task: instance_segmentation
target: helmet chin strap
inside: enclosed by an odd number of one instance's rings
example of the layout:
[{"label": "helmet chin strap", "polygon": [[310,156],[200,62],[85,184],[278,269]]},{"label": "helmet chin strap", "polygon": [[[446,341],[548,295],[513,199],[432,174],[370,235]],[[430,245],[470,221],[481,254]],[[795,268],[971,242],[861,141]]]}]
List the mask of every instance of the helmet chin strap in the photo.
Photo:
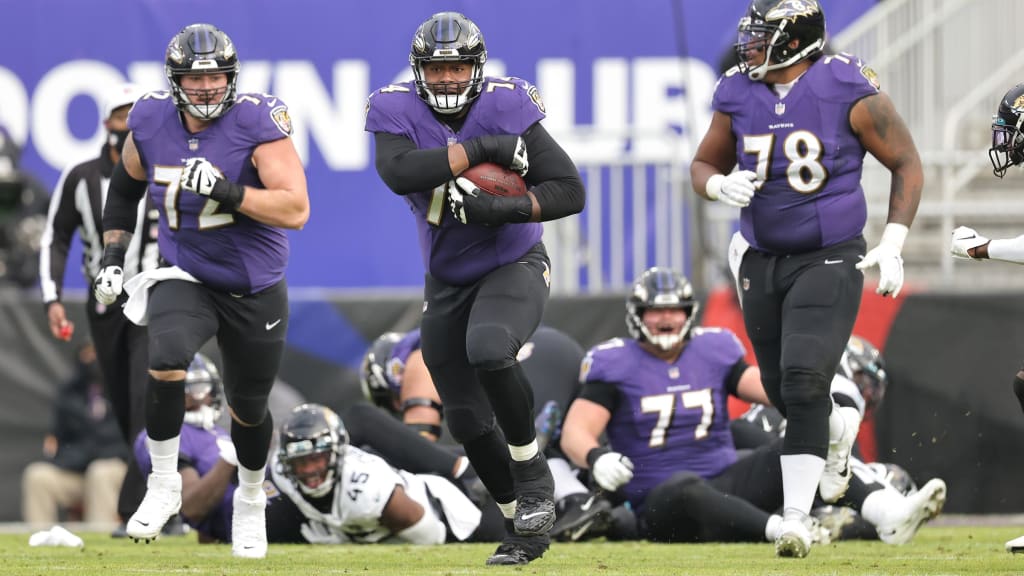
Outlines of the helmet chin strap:
[{"label": "helmet chin strap", "polygon": [[762,81],[768,72],[790,66],[808,57],[814,52],[823,47],[823,40],[819,39],[805,47],[799,52],[783,62],[771,64],[771,56],[774,48],[774,44],[777,40],[779,35],[784,31],[782,26],[775,31],[771,40],[766,46],[765,53],[764,62],[760,65],[748,71],[748,76],[751,80],[758,81]]},{"label": "helmet chin strap", "polygon": [[321,484],[314,488],[309,487],[301,481],[296,481],[296,483],[302,492],[308,496],[316,498],[321,497],[329,493],[333,488],[336,476],[333,467],[329,467]]},{"label": "helmet chin strap", "polygon": [[690,323],[689,319],[687,322],[681,327],[679,331],[673,334],[652,334],[646,325],[641,324],[641,331],[647,341],[659,348],[665,351],[670,350],[676,346],[682,341]]}]

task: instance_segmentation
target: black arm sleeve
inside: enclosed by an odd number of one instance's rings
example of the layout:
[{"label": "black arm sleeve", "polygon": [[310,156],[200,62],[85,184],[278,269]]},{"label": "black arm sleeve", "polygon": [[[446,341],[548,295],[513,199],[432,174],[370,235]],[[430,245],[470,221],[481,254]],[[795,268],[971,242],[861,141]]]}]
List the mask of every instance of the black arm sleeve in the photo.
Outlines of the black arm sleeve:
[{"label": "black arm sleeve", "polygon": [[396,194],[403,195],[431,189],[453,179],[448,159],[448,151],[446,147],[441,147],[426,149],[418,149],[415,143],[407,137],[383,132],[375,132],[376,159],[375,163],[378,173],[387,186]]},{"label": "black arm sleeve", "polygon": [[134,179],[126,171],[120,160],[114,167],[109,186],[107,198],[103,214],[103,230],[122,230],[133,234],[136,227],[138,203],[144,196],[148,183]]},{"label": "black arm sleeve", "polygon": [[529,162],[529,169],[525,178],[541,209],[541,221],[553,220],[581,212],[585,204],[585,190],[577,168],[569,156],[539,123],[534,123],[522,136],[526,144]]},{"label": "black arm sleeve", "polygon": [[619,402],[620,395],[617,386],[611,383],[600,381],[591,381],[583,385],[579,397],[589,400],[606,408],[610,412],[613,414]]},{"label": "black arm sleeve", "polygon": [[738,391],[738,384],[744,372],[749,366],[743,359],[739,359],[733,366],[727,376],[725,383],[727,392],[730,394],[739,398]]}]

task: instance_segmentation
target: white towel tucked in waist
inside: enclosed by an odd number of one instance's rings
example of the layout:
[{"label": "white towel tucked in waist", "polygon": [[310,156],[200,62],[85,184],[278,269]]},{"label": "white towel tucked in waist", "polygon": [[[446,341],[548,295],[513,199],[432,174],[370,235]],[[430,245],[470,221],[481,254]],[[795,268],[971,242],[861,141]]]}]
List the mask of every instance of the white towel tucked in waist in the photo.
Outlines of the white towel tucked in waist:
[{"label": "white towel tucked in waist", "polygon": [[134,276],[124,284],[124,289],[129,297],[123,309],[125,316],[136,325],[143,326],[148,325],[148,299],[150,288],[159,282],[174,279],[200,283],[197,279],[189,273],[176,266],[152,269],[142,272]]}]

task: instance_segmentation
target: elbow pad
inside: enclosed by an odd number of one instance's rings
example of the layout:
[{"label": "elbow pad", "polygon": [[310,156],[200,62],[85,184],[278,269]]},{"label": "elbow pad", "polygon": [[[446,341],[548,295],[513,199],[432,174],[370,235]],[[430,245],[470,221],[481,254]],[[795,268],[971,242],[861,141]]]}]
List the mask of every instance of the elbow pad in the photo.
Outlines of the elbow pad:
[{"label": "elbow pad", "polygon": [[112,174],[103,213],[103,230],[122,230],[134,233],[137,219],[138,204],[145,194],[149,182],[134,179],[126,171],[122,162],[118,162],[115,166]]}]

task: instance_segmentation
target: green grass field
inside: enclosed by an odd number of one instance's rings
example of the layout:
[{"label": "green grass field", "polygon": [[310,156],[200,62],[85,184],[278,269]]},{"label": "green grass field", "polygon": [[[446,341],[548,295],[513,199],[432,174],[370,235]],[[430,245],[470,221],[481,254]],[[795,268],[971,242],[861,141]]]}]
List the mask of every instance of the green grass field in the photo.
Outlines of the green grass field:
[{"label": "green grass field", "polygon": [[85,549],[28,547],[28,534],[0,534],[0,575],[109,576],[123,574],[162,574],[233,575],[264,574],[447,575],[497,573],[603,576],[608,575],[892,575],[994,575],[1024,574],[1024,554],[1013,556],[1003,550],[1004,542],[1024,532],[1022,527],[954,526],[923,528],[912,543],[898,548],[877,542],[846,541],[814,548],[808,557],[800,560],[775,558],[771,544],[741,545],[659,545],[644,543],[606,543],[554,544],[544,558],[524,567],[486,567],[483,562],[495,546],[482,544],[429,547],[389,546],[324,546],[272,545],[265,561],[244,561],[232,559],[228,545],[199,545],[193,536],[164,538],[148,545],[110,538],[106,533],[80,533],[86,543]]}]

